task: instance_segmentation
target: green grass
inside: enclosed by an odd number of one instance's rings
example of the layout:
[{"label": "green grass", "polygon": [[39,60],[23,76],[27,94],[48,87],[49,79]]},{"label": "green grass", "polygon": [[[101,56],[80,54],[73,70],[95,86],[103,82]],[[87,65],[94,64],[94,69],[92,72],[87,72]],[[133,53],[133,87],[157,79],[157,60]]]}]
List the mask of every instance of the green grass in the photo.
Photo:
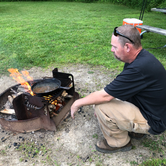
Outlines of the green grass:
[{"label": "green grass", "polygon": [[[123,6],[110,4],[111,3],[86,3],[64,2],[1,2],[0,9],[0,75],[7,73],[8,68],[28,69],[34,66],[46,67],[52,65],[56,66],[60,64],[77,63],[81,63],[95,65],[102,65],[106,67],[121,70],[123,66],[123,63],[116,60],[111,52],[110,42],[113,29],[116,26],[121,26],[124,18],[139,18],[140,11]],[[156,26],[162,28],[166,28],[166,14],[153,12],[144,14],[144,24],[152,26]],[[145,48],[162,46],[166,44],[164,36],[152,33],[145,33],[141,43]],[[166,58],[165,53],[166,49],[150,50],[163,64],[166,68]]]},{"label": "green grass", "polygon": [[166,166],[166,159],[152,159],[150,160],[149,160],[145,162],[144,162],[138,166]]},{"label": "green grass", "polygon": [[142,142],[144,146],[149,148],[150,150],[155,152],[156,153],[160,153],[164,152],[164,155],[165,153],[164,150],[165,152],[165,147],[166,145],[165,141],[166,141],[165,137],[165,133],[161,134],[163,135],[157,136],[159,135],[155,136],[154,137],[153,139],[151,138],[146,139]]},{"label": "green grass", "polygon": [[[30,159],[34,161],[34,160],[40,156],[42,156],[42,159],[40,160],[41,164],[42,162],[46,162],[48,165],[52,165],[54,163],[58,166],[57,162],[52,160],[50,156],[52,154],[52,150],[47,148],[45,145],[33,142],[34,141],[27,141],[26,139],[26,141],[18,143],[17,147],[14,149],[22,153],[20,155],[19,161],[22,162],[26,160],[30,160]],[[38,163],[37,159],[35,162],[37,161]]]},{"label": "green grass", "polygon": [[[141,143],[142,141],[143,146],[148,148],[152,154],[151,154],[152,156],[145,161],[144,161],[138,166],[166,166],[166,161],[165,156],[166,156],[165,152],[166,142],[166,132],[163,133],[159,135],[155,135],[151,137],[147,137],[147,138],[142,140]],[[133,162],[129,164],[134,165],[139,165],[135,163],[135,162],[134,160]]]}]

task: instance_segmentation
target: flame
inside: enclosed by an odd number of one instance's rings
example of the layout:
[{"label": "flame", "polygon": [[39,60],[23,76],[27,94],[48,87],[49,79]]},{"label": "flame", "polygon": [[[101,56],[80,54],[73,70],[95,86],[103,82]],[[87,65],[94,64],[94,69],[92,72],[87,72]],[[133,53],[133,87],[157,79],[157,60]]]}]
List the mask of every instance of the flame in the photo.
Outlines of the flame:
[{"label": "flame", "polygon": [[30,76],[28,71],[22,71],[22,73],[28,80],[29,81],[33,81],[33,78]]},{"label": "flame", "polygon": [[32,90],[31,91],[31,87],[28,82],[27,82],[23,79],[22,75],[23,74],[29,81],[33,81],[33,78],[29,76],[29,72],[27,71],[23,71],[22,70],[22,74],[19,72],[18,69],[11,68],[7,70],[11,73],[10,76],[13,77],[14,81],[15,80],[26,88],[27,88],[29,92],[33,97],[34,95],[34,94]]}]

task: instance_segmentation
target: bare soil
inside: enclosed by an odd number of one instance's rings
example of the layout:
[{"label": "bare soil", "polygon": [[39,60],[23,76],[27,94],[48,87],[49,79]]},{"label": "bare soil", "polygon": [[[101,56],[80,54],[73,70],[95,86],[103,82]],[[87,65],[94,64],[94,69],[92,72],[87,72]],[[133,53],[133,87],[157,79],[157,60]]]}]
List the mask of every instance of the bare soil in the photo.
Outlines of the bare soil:
[{"label": "bare soil", "polygon": [[[97,120],[94,115],[94,112],[92,106],[87,106],[80,109],[76,114],[74,120],[70,117],[69,117],[62,121],[58,127],[56,132],[40,130],[29,133],[15,133],[10,131],[6,131],[0,128],[0,166],[13,166],[17,165],[24,166],[33,166],[31,165],[40,166],[44,165],[67,166],[110,166],[124,166],[137,165],[150,158],[153,157],[153,153],[147,148],[142,145],[140,141],[132,139],[133,149],[128,152],[121,152],[110,154],[104,154],[100,153],[95,150],[95,144],[102,136]],[[70,65],[66,66],[61,66],[58,68],[60,72],[71,73],[74,77],[76,91],[80,94],[81,97],[85,96],[94,91],[102,89],[105,85],[112,81],[118,73],[118,71],[112,71],[100,66],[95,67],[84,65]],[[45,69],[35,67],[29,70],[30,75],[35,79],[47,76],[49,77],[52,76],[52,71],[56,66]],[[7,76],[1,76],[0,81],[0,93],[1,93],[8,88],[13,85],[17,84],[11,77]]]}]

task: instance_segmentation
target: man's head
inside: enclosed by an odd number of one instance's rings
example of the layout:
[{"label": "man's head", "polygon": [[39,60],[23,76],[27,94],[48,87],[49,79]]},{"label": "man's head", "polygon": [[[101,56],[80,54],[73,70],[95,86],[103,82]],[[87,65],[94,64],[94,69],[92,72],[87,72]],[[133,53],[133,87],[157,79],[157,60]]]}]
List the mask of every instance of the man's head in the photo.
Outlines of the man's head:
[{"label": "man's head", "polygon": [[127,63],[131,63],[136,57],[141,49],[142,49],[140,35],[138,30],[132,25],[122,25],[124,26],[116,27],[114,30],[114,32],[112,36],[111,43],[112,47],[111,50],[114,54],[115,57],[119,60]]}]

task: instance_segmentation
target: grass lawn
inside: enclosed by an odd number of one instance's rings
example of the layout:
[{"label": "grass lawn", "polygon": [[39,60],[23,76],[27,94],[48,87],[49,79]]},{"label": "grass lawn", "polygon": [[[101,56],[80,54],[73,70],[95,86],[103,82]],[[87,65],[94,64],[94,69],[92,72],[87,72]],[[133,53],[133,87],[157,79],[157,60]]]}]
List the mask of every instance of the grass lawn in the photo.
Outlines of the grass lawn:
[{"label": "grass lawn", "polygon": [[[0,74],[4,74],[7,73],[7,69],[11,67],[21,69],[27,69],[34,66],[46,67],[53,64],[57,67],[62,63],[66,64],[71,63],[82,63],[94,65],[102,65],[108,68],[120,70],[122,69],[123,63],[116,60],[112,55],[110,43],[112,31],[115,26],[121,26],[124,18],[139,18],[140,11],[123,6],[115,5],[108,3],[86,3],[64,2],[0,2]],[[166,14],[153,12],[144,14],[144,25],[148,25],[162,28],[166,28]],[[142,44],[144,48],[165,46],[166,40],[165,36],[153,33],[145,33],[142,40]],[[166,48],[161,49],[153,49],[148,50],[155,55],[163,64],[166,68]]]}]

